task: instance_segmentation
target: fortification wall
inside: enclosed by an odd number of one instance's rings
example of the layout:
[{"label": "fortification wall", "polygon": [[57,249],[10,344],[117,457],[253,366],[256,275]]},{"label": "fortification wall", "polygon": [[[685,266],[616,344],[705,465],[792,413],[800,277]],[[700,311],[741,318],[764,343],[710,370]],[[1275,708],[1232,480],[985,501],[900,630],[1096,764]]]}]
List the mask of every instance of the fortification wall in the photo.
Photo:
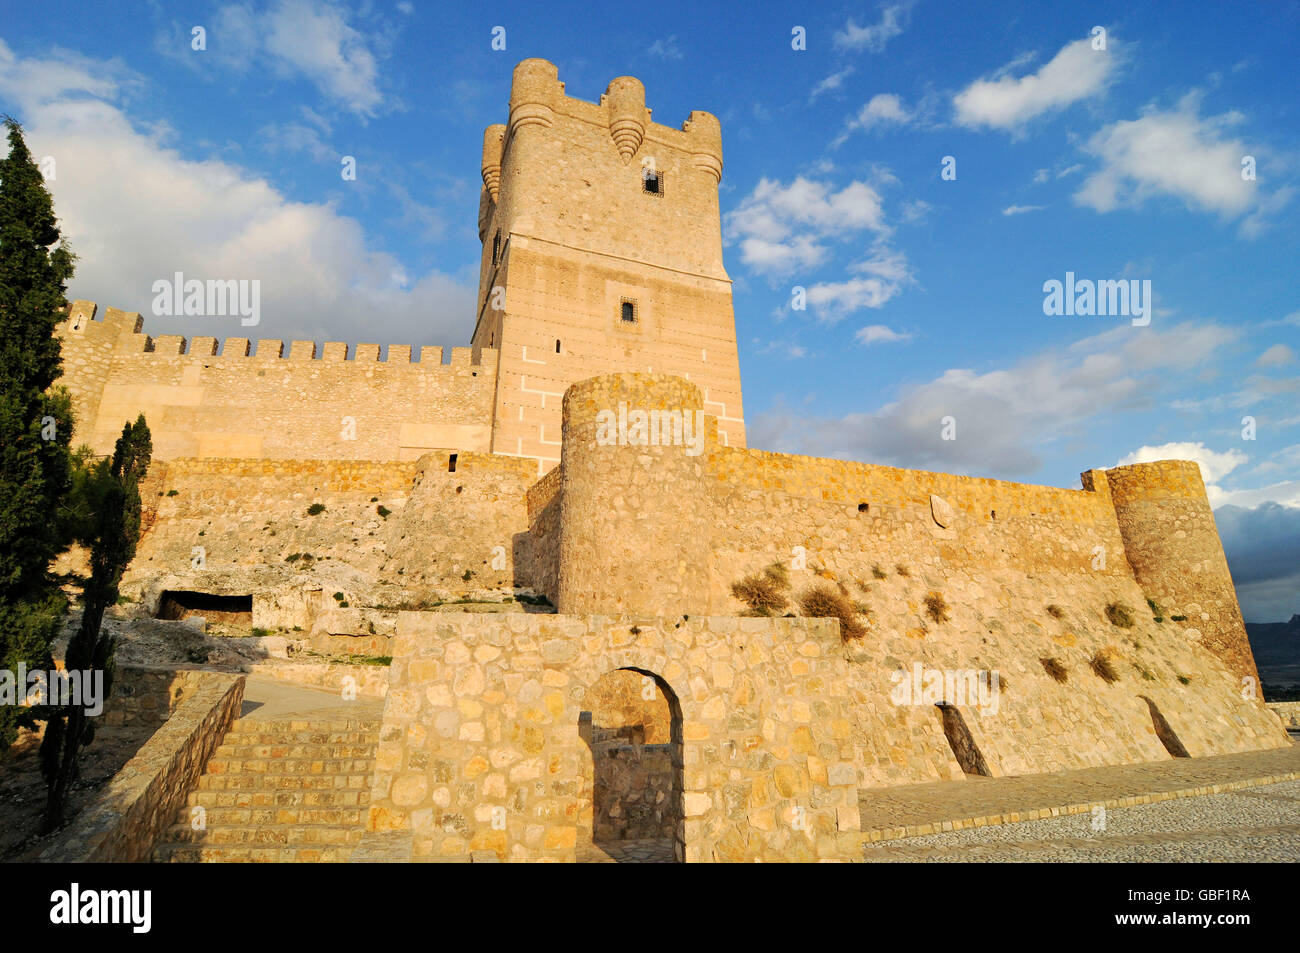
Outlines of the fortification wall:
[{"label": "fortification wall", "polygon": [[673,771],[680,800],[659,816],[673,831],[678,858],[689,862],[858,859],[861,847],[855,760],[845,666],[833,625],[823,620],[581,617],[554,615],[478,616],[403,611],[399,620],[370,802],[370,830],[411,830],[415,859],[461,858],[483,850],[512,861],[573,861],[579,844],[593,834],[593,755],[580,730],[587,692],[609,672],[626,668],[651,675],[670,705]]},{"label": "fortification wall", "polygon": [[560,493],[563,467],[556,467],[530,487],[527,496],[529,527],[527,539],[528,555],[527,572],[519,577],[520,583],[554,599],[558,591],[560,556],[560,534],[562,523],[562,497]]},{"label": "fortification wall", "polygon": [[[143,530],[135,558],[124,577],[123,591],[139,594],[152,612],[164,590],[253,596],[253,626],[309,628],[316,617],[335,606],[334,591],[355,605],[358,592],[383,603],[383,588],[375,589],[387,554],[387,523],[378,508],[400,513],[410,494],[416,464],[397,461],[339,461],[186,458],[154,461],[142,489]],[[325,507],[311,515],[312,505]]]},{"label": "fortification wall", "polygon": [[1259,679],[1226,558],[1197,463],[1173,460],[1115,468],[1106,472],[1132,570],[1147,595],[1165,616],[1182,616],[1199,631],[1201,641],[1224,660],[1232,671],[1259,686]]},{"label": "fortification wall", "polygon": [[[615,611],[734,615],[756,611],[732,592],[733,585],[779,562],[774,588],[782,604],[764,607],[771,614],[804,613],[803,597],[819,588],[847,607],[845,620],[865,630],[854,642],[859,742],[865,752],[863,784],[905,783],[962,776],[936,704],[902,707],[889,698],[893,680],[914,668],[996,672],[1004,679],[1000,714],[984,715],[949,699],[967,726],[968,742],[993,774],[1049,771],[1171,757],[1156,725],[1168,724],[1179,749],[1195,755],[1254,749],[1286,743],[1274,723],[1232,677],[1232,657],[1193,623],[1152,612],[1128,557],[1117,509],[1132,502],[1112,502],[1108,473],[1089,471],[1078,491],[721,447],[711,433],[703,455],[691,457],[683,446],[600,446],[593,421],[599,410],[621,401],[638,408],[697,407],[698,395],[681,380],[649,375],[613,375],[578,384],[567,393],[557,600],[561,612]],[[1172,532],[1164,556],[1171,576],[1196,553],[1180,551]],[[1065,672],[1067,684],[1058,683],[1048,668]]]},{"label": "fortification wall", "polygon": [[381,569],[381,579],[400,586],[408,595],[407,602],[416,602],[440,592],[507,588],[517,584],[516,577],[526,573],[528,517],[526,495],[536,476],[532,461],[489,454],[438,451],[422,456],[413,478],[409,499],[401,511],[389,517],[385,543],[388,556]]},{"label": "fortification wall", "polygon": [[64,359],[64,381],[73,391],[78,419],[76,442],[89,444],[97,453],[110,453],[124,423],[143,411],[151,427],[155,458],[216,457],[295,459],[411,460],[434,448],[489,449],[496,373],[496,350],[454,347],[449,365],[442,365],[442,347],[421,347],[420,361],[412,364],[410,346],[389,346],[385,360],[380,360],[380,346],[300,341],[258,340],[254,355],[248,338],[227,338],[220,350],[214,337],[150,336],[141,332],[140,315],[109,310],[102,321],[91,320],[96,305],[78,300],[60,330]]}]

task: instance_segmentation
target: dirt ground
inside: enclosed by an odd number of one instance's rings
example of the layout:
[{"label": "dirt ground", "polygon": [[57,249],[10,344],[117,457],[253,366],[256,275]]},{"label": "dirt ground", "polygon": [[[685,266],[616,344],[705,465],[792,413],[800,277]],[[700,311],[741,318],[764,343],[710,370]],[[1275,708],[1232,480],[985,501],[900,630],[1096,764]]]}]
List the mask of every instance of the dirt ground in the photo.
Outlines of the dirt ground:
[{"label": "dirt ground", "polygon": [[[37,732],[23,731],[9,751],[0,756],[0,862],[32,862],[57,834],[44,838],[39,836],[46,796],[46,785],[40,769],[39,749],[44,730]],[[103,788],[153,733],[151,728],[100,726],[91,745],[83,750],[81,776],[70,795],[70,813],[73,817],[96,799]]]}]

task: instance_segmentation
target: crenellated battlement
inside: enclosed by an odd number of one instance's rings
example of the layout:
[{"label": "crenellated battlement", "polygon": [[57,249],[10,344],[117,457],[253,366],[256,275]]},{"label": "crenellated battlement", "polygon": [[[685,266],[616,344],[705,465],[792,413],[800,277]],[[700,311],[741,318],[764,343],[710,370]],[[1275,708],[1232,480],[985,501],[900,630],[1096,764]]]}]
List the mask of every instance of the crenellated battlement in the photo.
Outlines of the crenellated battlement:
[{"label": "crenellated battlement", "polygon": [[219,338],[211,336],[151,335],[144,332],[144,319],[140,313],[105,307],[100,315],[98,303],[79,299],[68,306],[68,316],[59,328],[67,341],[80,334],[90,340],[112,338],[116,353],[274,360],[344,362],[439,367],[496,369],[497,349],[472,347],[454,347],[448,350],[440,346],[420,346],[417,360],[412,359],[415,352],[411,345],[388,345],[386,349],[375,343],[318,342],[310,340],[295,340],[287,344],[281,339]]},{"label": "crenellated battlement", "polygon": [[350,460],[413,460],[433,449],[488,451],[498,358],[495,348],[421,346],[415,362],[411,345],[302,341],[146,334],[141,314],[106,307],[101,315],[94,301],[73,301],[58,331],[63,343],[64,383],[74,396],[76,440],[103,454],[109,452],[124,422],[144,412],[154,434],[156,458],[197,457]]}]

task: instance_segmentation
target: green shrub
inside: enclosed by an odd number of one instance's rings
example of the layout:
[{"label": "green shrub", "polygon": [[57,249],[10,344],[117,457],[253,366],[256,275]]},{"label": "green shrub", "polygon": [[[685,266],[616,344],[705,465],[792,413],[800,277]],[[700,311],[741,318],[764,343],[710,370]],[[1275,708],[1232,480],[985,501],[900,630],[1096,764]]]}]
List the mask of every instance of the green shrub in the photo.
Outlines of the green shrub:
[{"label": "green shrub", "polygon": [[310,505],[307,510],[307,516],[313,516],[318,515],[321,513],[325,512],[326,508],[324,504],[318,502]]}]

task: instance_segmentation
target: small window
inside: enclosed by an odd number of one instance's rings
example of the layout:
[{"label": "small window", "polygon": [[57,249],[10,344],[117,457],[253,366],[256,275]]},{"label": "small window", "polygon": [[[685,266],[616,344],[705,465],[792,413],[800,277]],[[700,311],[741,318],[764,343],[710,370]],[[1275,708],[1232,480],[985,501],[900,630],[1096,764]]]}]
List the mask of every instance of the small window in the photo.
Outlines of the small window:
[{"label": "small window", "polygon": [[497,231],[494,237],[493,245],[492,262],[493,266],[497,265],[499,261],[501,246],[501,236],[500,231]]},{"label": "small window", "polygon": [[561,352],[561,341],[557,338],[555,346],[555,353],[560,354]]},{"label": "small window", "polygon": [[643,171],[643,190],[647,193],[655,195],[661,195],[663,190],[662,172],[648,168]]},{"label": "small window", "polygon": [[457,454],[454,453],[449,455],[449,463],[448,472],[456,472],[457,462]]},{"label": "small window", "polygon": [[869,504],[864,502],[858,504],[858,513],[867,513],[869,510]]},{"label": "small window", "polygon": [[624,298],[621,303],[621,318],[623,322],[630,323],[635,323],[637,319],[635,302]]}]

